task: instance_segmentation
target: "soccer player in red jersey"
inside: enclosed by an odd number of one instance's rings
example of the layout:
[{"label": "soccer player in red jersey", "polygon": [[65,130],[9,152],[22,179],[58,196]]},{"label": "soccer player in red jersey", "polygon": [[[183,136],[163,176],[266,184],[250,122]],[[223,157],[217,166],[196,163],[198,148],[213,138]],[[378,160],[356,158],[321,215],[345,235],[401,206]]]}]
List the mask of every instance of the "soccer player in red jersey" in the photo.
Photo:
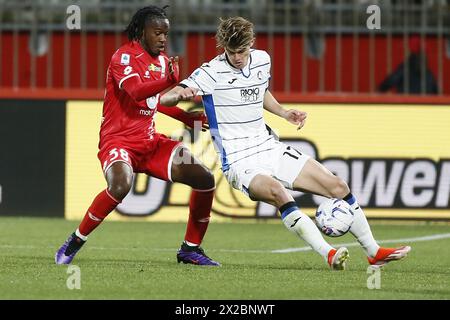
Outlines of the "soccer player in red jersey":
[{"label": "soccer player in red jersey", "polygon": [[[159,94],[179,81],[178,58],[168,58],[164,51],[170,26],[164,9],[153,6],[148,6],[136,12],[126,30],[130,41],[115,52],[108,68],[98,155],[108,187],[97,195],[85,215],[78,228],[65,242],[55,254],[55,263],[60,264],[69,264],[87,239],[87,237],[116,207],[123,200],[130,190],[134,172],[147,174],[163,180],[183,183],[193,188],[190,199],[189,216],[185,238],[177,254],[177,262],[216,266],[220,264],[208,257],[200,246],[207,229],[215,188],[214,175],[201,163],[178,141],[174,141],[155,131],[154,119],[156,112],[160,111],[179,120],[192,127],[195,120],[205,123],[207,118],[201,113],[188,113],[178,108],[170,108],[159,105]],[[173,161],[182,159],[187,161]]]}]

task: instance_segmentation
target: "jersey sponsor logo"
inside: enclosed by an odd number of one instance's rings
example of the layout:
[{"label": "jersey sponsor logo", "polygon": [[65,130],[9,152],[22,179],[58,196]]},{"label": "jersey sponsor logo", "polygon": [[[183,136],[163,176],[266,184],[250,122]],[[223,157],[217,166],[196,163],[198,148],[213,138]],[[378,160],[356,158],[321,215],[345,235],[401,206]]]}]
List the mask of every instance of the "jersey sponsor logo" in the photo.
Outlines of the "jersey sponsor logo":
[{"label": "jersey sponsor logo", "polygon": [[241,101],[244,102],[251,102],[258,101],[258,100],[260,96],[260,90],[257,86],[256,88],[252,88],[242,89],[240,90],[241,96]]},{"label": "jersey sponsor logo", "polygon": [[139,112],[140,115],[147,116],[152,116],[153,114],[153,110],[150,110],[140,109]]},{"label": "jersey sponsor logo", "polygon": [[123,65],[129,65],[130,61],[130,55],[128,54],[122,54],[121,57],[121,62],[119,62]]},{"label": "jersey sponsor logo", "polygon": [[127,66],[124,70],[124,75],[128,75],[132,72],[132,68],[131,66]]},{"label": "jersey sponsor logo", "polygon": [[144,76],[144,78],[150,78],[150,71],[148,70],[146,70]]},{"label": "jersey sponsor logo", "polygon": [[228,82],[229,84],[233,84],[237,79],[238,78],[234,78],[229,81]]},{"label": "jersey sponsor logo", "polygon": [[162,67],[158,66],[157,66],[152,63],[152,65],[151,63],[148,67],[148,70],[154,72],[160,72],[162,71]]}]

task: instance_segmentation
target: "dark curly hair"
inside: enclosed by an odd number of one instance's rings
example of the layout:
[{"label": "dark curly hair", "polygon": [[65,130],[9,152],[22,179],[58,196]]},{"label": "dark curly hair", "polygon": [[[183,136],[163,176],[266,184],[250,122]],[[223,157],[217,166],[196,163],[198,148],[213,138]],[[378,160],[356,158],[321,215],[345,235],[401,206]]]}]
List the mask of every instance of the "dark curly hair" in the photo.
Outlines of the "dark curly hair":
[{"label": "dark curly hair", "polygon": [[162,8],[155,6],[148,6],[138,10],[133,16],[129,24],[125,30],[127,34],[130,41],[135,40],[140,40],[142,37],[143,31],[145,27],[146,23],[155,19],[168,19],[166,14],[165,9],[170,6],[165,6]]}]

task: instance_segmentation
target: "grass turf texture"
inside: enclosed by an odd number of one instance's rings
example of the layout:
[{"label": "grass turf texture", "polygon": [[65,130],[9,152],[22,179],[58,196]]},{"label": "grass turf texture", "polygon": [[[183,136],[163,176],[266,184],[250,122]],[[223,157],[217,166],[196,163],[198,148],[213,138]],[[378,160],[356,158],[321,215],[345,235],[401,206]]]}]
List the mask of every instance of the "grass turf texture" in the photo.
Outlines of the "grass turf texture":
[{"label": "grass turf texture", "polygon": [[[404,261],[390,263],[381,272],[381,290],[371,290],[367,289],[367,261],[360,247],[349,247],[350,257],[347,270],[343,272],[331,272],[321,257],[314,252],[270,253],[271,250],[305,246],[306,244],[287,231],[281,223],[236,223],[210,224],[203,246],[208,255],[222,263],[221,267],[205,267],[177,264],[176,253],[184,235],[185,225],[173,223],[106,222],[95,231],[73,261],[81,269],[81,290],[69,290],[66,285],[67,277],[67,266],[54,265],[54,253],[79,222],[56,219],[32,218],[0,218],[0,299],[224,299],[391,299],[450,299],[450,238],[431,241],[410,243],[412,251]],[[388,224],[372,223],[374,235],[379,240],[417,237],[449,232],[449,225],[411,224]],[[354,242],[354,238],[348,234],[340,238],[326,238],[332,243]],[[408,243],[393,243],[386,246],[391,246]]]}]

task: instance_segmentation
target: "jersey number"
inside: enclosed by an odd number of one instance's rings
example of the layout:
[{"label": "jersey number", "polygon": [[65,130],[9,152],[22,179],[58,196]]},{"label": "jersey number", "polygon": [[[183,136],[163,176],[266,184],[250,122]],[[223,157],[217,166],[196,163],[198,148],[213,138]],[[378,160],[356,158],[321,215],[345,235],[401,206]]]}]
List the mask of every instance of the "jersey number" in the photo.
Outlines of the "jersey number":
[{"label": "jersey number", "polygon": [[111,150],[109,154],[113,157],[110,158],[110,162],[114,161],[115,160],[120,156],[120,158],[126,161],[129,161],[129,156],[127,151],[123,149],[119,149],[119,153],[117,148],[115,148]]},{"label": "jersey number", "polygon": [[[297,160],[299,159],[299,157],[286,151],[282,154],[285,155],[287,155]],[[295,152],[301,156],[302,154],[295,149],[293,149]],[[287,147],[287,150],[291,150],[291,147]]]},{"label": "jersey number", "polygon": [[105,171],[108,165],[108,163],[113,163],[116,159],[120,157],[123,161],[128,162],[129,162],[129,155],[127,151],[123,149],[119,149],[115,148],[109,152],[109,155],[112,157],[108,160],[105,160],[103,164],[103,171]]}]

